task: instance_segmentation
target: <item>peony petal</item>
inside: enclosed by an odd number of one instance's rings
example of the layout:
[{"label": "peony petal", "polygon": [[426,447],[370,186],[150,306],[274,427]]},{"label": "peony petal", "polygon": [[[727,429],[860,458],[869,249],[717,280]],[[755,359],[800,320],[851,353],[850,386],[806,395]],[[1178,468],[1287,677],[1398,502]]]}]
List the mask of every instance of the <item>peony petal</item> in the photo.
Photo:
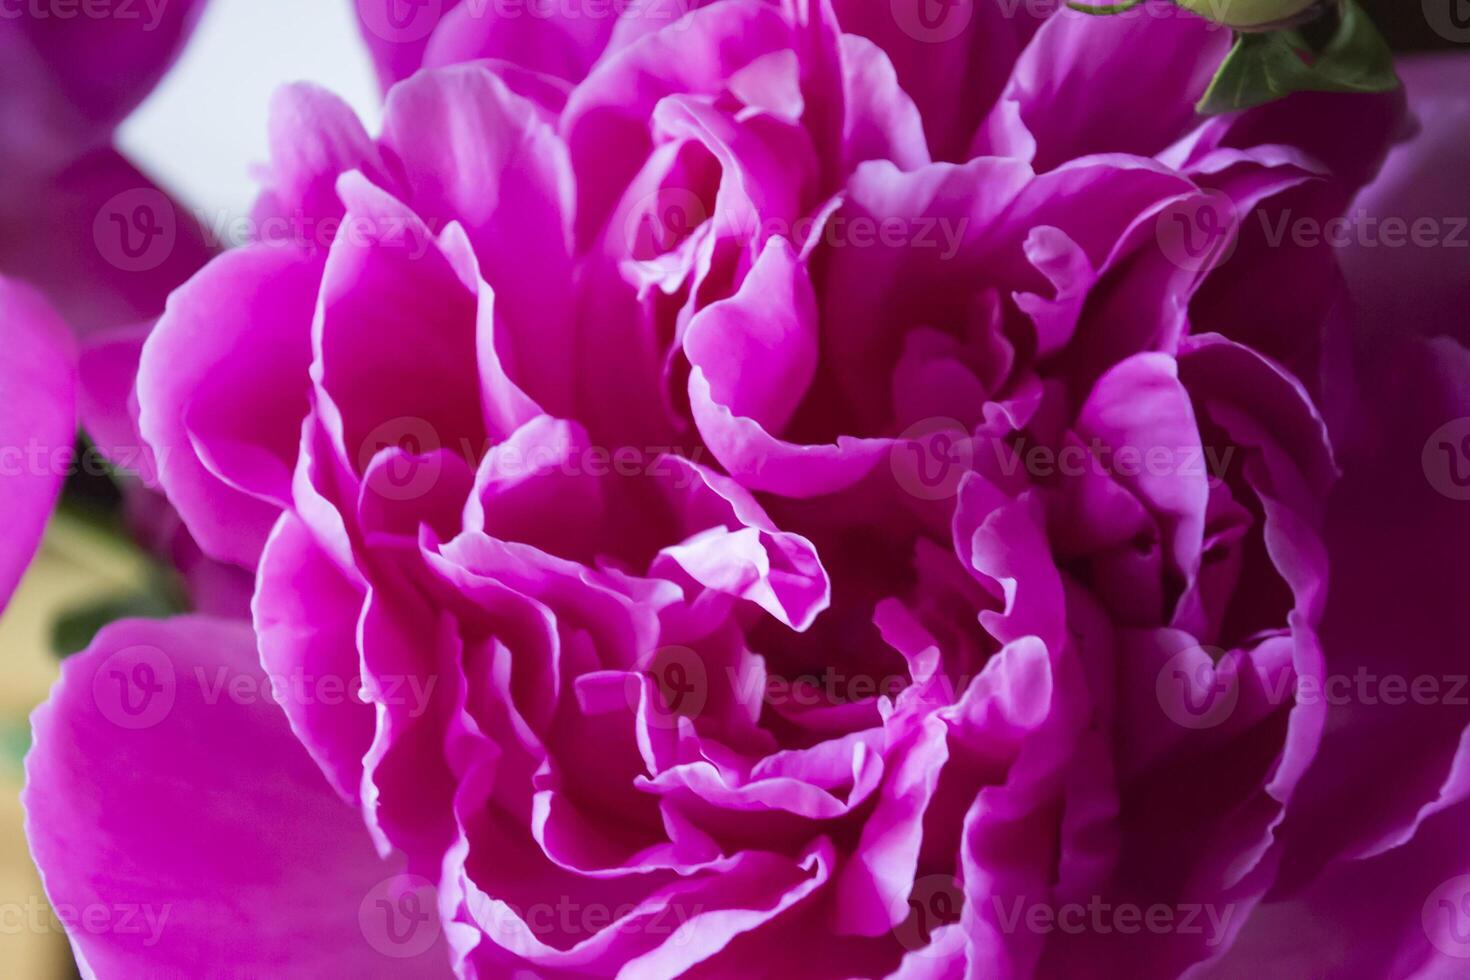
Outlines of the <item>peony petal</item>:
[{"label": "peony petal", "polygon": [[846,117],[844,125],[844,168],[848,173],[859,164],[871,159],[889,159],[904,170],[916,169],[931,162],[925,137],[922,117],[912,99],[900,86],[893,65],[886,52],[867,38],[847,33],[841,40]]},{"label": "peony petal", "polygon": [[77,334],[86,335],[152,320],[162,313],[169,294],[209,260],[220,237],[218,229],[202,227],[198,217],[115,151],[101,148],[79,159],[41,183],[9,177],[0,187],[0,273],[22,279],[40,288]]},{"label": "peony petal", "polygon": [[865,37],[884,50],[893,64],[899,84],[919,108],[934,160],[956,161],[968,158],[966,153],[980,121],[1000,92],[1028,37],[1044,19],[1045,13],[1026,5],[977,2],[932,4],[931,0],[888,0],[882,4],[866,0],[835,0],[833,5],[845,31]]},{"label": "peony petal", "polygon": [[[436,919],[384,923],[374,901],[385,899],[401,865],[376,858],[356,811],[336,797],[290,732],[259,667],[248,626],[188,617],[164,622],[127,621],[105,629],[87,652],[67,660],[52,699],[35,715],[35,746],[27,760],[27,831],[54,909],[73,910],[72,943],[87,976],[194,974],[202,964],[232,963],[238,969],[276,976],[309,977],[344,969],[368,977],[448,975]],[[115,928],[93,928],[103,912]]]},{"label": "peony petal", "polygon": [[564,415],[573,409],[572,344],[569,283],[571,279],[570,241],[574,182],[566,146],[532,103],[514,94],[500,78],[480,65],[467,65],[423,73],[393,89],[385,108],[383,145],[402,165],[407,196],[417,216],[433,230],[457,221],[473,243],[481,271],[496,296],[496,349],[512,379],[551,413]]},{"label": "peony petal", "polygon": [[[1165,523],[1175,568],[1188,571],[1196,567],[1203,540],[1204,517],[1208,498],[1205,472],[1182,466],[1173,461],[1185,458],[1203,459],[1201,439],[1187,392],[1178,379],[1178,366],[1172,358],[1156,354],[1140,354],[1118,366],[1101,378],[1079,414],[1077,432],[1086,439],[1095,438],[1111,451],[1117,479],[1141,497]],[[1161,448],[1171,462],[1162,468],[1150,462],[1150,453]]]},{"label": "peony petal", "polygon": [[3,452],[0,471],[0,506],[6,514],[7,539],[0,553],[0,610],[7,603],[36,549],[71,463],[76,433],[76,400],[75,353],[66,326],[35,290],[0,278],[0,337],[6,354],[0,366],[0,443]]},{"label": "peony petal", "polygon": [[157,487],[157,465],[138,428],[138,409],[135,386],[143,346],[152,328],[151,324],[102,332],[89,338],[81,348],[78,361],[78,412],[83,430],[108,460],[121,471],[138,476],[146,486]]},{"label": "peony petal", "polygon": [[786,625],[804,632],[831,602],[831,583],[813,544],[802,536],[780,531],[742,485],[679,457],[670,457],[665,461],[677,475],[671,482],[674,495],[681,505],[683,527],[692,537],[661,552],[705,587],[754,602]]},{"label": "peony petal", "polygon": [[378,183],[387,183],[386,169],[380,153],[354,112],[342,99],[312,84],[300,83],[280,88],[272,97],[269,120],[270,162],[264,176],[262,194],[252,214],[262,238],[272,238],[273,220],[304,238],[296,243],[305,250],[326,252],[344,209],[335,189],[340,174],[358,169]]},{"label": "peony petal", "polygon": [[[707,379],[713,400],[739,417],[749,418],[766,430],[779,433],[794,414],[814,375],[818,356],[815,301],[807,275],[788,240],[772,239],[765,247],[738,292],[732,299],[710,305],[695,316],[684,336],[684,350],[690,362]],[[755,360],[763,366],[759,373],[741,368]],[[706,436],[715,448],[719,443],[710,434]]]},{"label": "peony petal", "polygon": [[[138,373],[139,427],[157,459],[159,481],[203,549],[213,557],[254,568],[276,516],[290,498],[290,481],[309,392],[310,328],[321,264],[294,248],[259,245],[228,252],[173,295],[166,313],[145,343]],[[263,386],[274,394],[263,404],[253,396]]]},{"label": "peony petal", "polygon": [[373,711],[362,699],[361,669],[356,634],[365,599],[362,585],[347,578],[313,541],[305,525],[292,514],[283,514],[264,549],[252,611],[262,667],[280,684],[279,701],[294,732],[344,800],[356,803],[364,759],[374,731]]},{"label": "peony petal", "polygon": [[[405,205],[356,174],[347,174],[337,188],[348,205],[346,222],[366,233],[340,235],[334,243],[322,275],[320,298],[312,331],[313,361],[311,368],[319,412],[346,472],[360,477],[380,449],[400,444],[416,455],[447,447],[472,461],[486,445],[476,366],[476,298],[424,225]],[[395,378],[392,386],[381,383],[386,376]]]},{"label": "peony petal", "polygon": [[1442,332],[1470,345],[1470,331],[1463,319],[1449,314],[1470,304],[1470,229],[1466,228],[1465,195],[1462,184],[1453,176],[1470,165],[1465,135],[1470,129],[1470,60],[1448,54],[1404,58],[1399,67],[1411,106],[1418,119],[1418,134],[1391,151],[1380,175],[1354,202],[1348,247],[1339,250],[1352,294],[1363,309],[1362,323],[1367,331],[1385,333],[1417,329],[1431,336]]},{"label": "peony petal", "polygon": [[[1043,172],[1076,157],[1108,151],[1152,155],[1172,143],[1179,133],[1195,121],[1195,107],[1232,43],[1230,32],[1203,18],[1184,16],[1158,3],[1119,17],[1100,17],[1065,8],[1046,20],[1019,59],[986,128],[979,132],[971,155],[999,154],[1019,155]],[[1025,143],[1017,142],[1002,119],[1012,104],[1024,129]]]},{"label": "peony petal", "polygon": [[21,172],[64,164],[73,156],[106,143],[113,127],[138,105],[163,76],[197,20],[205,0],[180,0],[168,3],[110,8],[100,17],[92,10],[52,10],[44,7],[14,8],[0,22],[0,89],[6,96],[0,103],[0,159],[19,163]]},{"label": "peony petal", "polygon": [[648,123],[659,100],[671,94],[714,95],[723,89],[729,76],[759,58],[791,46],[791,27],[775,6],[755,0],[731,0],[695,10],[675,24],[642,36],[604,59],[570,97],[560,127],[571,152],[579,187],[577,242],[594,241],[613,207],[651,148]]}]

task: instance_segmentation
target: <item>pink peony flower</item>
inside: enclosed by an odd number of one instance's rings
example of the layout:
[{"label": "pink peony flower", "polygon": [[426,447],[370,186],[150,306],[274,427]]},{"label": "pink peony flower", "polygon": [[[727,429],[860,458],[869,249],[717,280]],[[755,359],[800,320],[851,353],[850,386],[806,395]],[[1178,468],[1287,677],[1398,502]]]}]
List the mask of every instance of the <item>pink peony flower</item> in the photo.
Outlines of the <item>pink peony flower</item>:
[{"label": "pink peony flower", "polygon": [[[986,2],[939,26],[906,4],[714,1],[671,21],[640,5],[599,21],[537,6],[526,22],[484,18],[477,4],[374,7],[359,5],[389,87],[382,135],[375,140],[337,99],[307,86],[279,96],[257,242],[219,257],[171,297],[137,370],[138,417],[162,487],[207,554],[256,569],[253,628],[207,619],[114,626],[67,666],[29,760],[32,845],[55,903],[149,906],[157,929],[72,931],[77,956],[96,975],[194,971],[226,962],[269,975],[654,976],[1172,976],[1255,971],[1316,883],[1411,839],[1402,801],[1445,771],[1426,765],[1351,828],[1328,827],[1337,789],[1358,720],[1311,693],[1363,651],[1327,591],[1345,543],[1330,427],[1359,407],[1340,382],[1350,301],[1333,254],[1275,229],[1338,216],[1378,168],[1401,110],[1395,98],[1306,97],[1202,124],[1191,110],[1229,38],[1196,17],[1032,18]],[[1384,925],[1373,955],[1405,976],[1437,940]],[[1428,893],[1396,905],[1414,922]],[[1393,716],[1403,739],[1421,719]]]}]

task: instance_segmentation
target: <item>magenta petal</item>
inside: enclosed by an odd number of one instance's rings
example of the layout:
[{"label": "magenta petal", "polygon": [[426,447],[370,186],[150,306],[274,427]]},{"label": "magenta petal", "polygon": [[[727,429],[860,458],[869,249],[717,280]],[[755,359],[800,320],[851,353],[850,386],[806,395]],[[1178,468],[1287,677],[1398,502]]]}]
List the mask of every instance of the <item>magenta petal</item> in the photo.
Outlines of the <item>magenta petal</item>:
[{"label": "magenta petal", "polygon": [[281,679],[279,702],[297,736],[344,800],[356,802],[362,777],[362,761],[371,743],[374,727],[373,711],[362,696],[361,668],[356,634],[366,597],[362,586],[349,579],[315,543],[304,525],[292,514],[284,514],[274,530],[262,556],[258,585],[252,605],[262,664],[272,677]]},{"label": "magenta petal", "polygon": [[947,742],[948,727],[936,716],[921,722],[904,725],[903,729],[890,735],[899,745],[891,753],[887,783],[865,826],[854,860],[846,867],[837,882],[837,913],[843,931],[866,935],[881,935],[899,925],[908,909],[906,902],[914,881],[923,837],[923,821],[942,771],[949,758]]},{"label": "magenta petal", "polygon": [[106,143],[111,131],[147,94],[162,77],[194,25],[205,0],[171,0],[165,3],[108,6],[100,17],[93,8],[62,8],[33,5],[8,8],[0,25],[0,158],[40,167],[65,162],[68,155]]},{"label": "magenta petal", "polygon": [[[377,977],[447,975],[436,919],[421,920],[407,945],[395,945],[376,902],[390,894],[399,865],[377,859],[357,812],[337,798],[292,734],[257,663],[249,627],[197,617],[161,622],[124,621],[103,631],[89,650],[66,661],[60,684],[34,718],[35,746],[27,760],[27,831],[54,908],[79,910],[71,942],[88,976],[193,975],[205,964],[231,963],[235,969],[272,976],[311,978],[338,972]],[[87,910],[106,909],[118,928],[90,929]],[[123,929],[120,918],[130,909],[136,928]]]},{"label": "magenta petal", "polygon": [[1204,470],[1174,465],[1160,468],[1147,462],[1146,454],[1160,448],[1172,458],[1203,458],[1201,439],[1188,394],[1178,379],[1178,366],[1172,358],[1161,354],[1140,354],[1122,363],[1100,379],[1080,414],[1077,431],[1086,438],[1095,438],[1115,454],[1120,479],[1154,510],[1172,537],[1172,556],[1179,569],[1193,570],[1200,553],[1208,491]]},{"label": "magenta petal", "polygon": [[[615,6],[583,9],[577,4],[548,5],[534,16],[527,12],[487,13],[481,3],[462,3],[445,14],[441,23],[437,26],[425,52],[425,65],[439,66],[490,59],[501,60],[572,82],[581,80],[605,48],[616,25]],[[661,23],[671,22],[688,9],[686,0],[682,0],[661,13],[655,4],[645,4],[646,9],[634,8],[635,16]]]},{"label": "magenta petal", "polygon": [[340,236],[333,244],[325,267],[313,331],[314,360],[311,368],[319,412],[335,440],[341,463],[359,476],[380,449],[397,444],[416,454],[447,448],[474,459],[486,446],[476,366],[476,299],[421,221],[403,204],[353,172],[338,183],[348,207],[346,220],[367,233]]},{"label": "magenta petal", "polygon": [[75,354],[66,326],[35,290],[0,278],[0,346],[6,351],[0,362],[0,447],[6,447],[0,474],[0,509],[6,514],[5,544],[0,550],[0,609],[5,605],[37,547],[71,461],[76,431]]},{"label": "magenta petal", "polygon": [[[1470,120],[1462,82],[1467,68],[1462,59],[1430,57],[1408,60],[1402,67],[1411,106],[1421,118],[1422,131],[1392,152],[1381,176],[1359,199],[1358,241],[1341,252],[1356,305],[1356,331],[1351,343],[1355,387],[1336,377],[1339,399],[1350,408],[1332,421],[1344,478],[1329,499],[1325,532],[1331,580],[1321,632],[1333,676],[1404,679],[1420,685],[1417,697],[1354,697],[1332,707],[1317,764],[1306,776],[1284,833],[1294,846],[1286,876],[1294,886],[1326,862],[1376,855],[1406,846],[1434,817],[1470,797],[1470,710],[1460,684],[1466,672],[1460,652],[1470,640],[1460,598],[1470,585],[1457,555],[1470,546],[1465,514],[1464,439],[1470,432],[1470,362],[1461,297],[1470,275],[1470,249],[1409,242],[1400,248],[1385,247],[1388,218],[1450,231],[1446,216],[1465,215],[1470,198],[1452,175],[1461,164]],[[1365,752],[1392,765],[1363,766]]]},{"label": "magenta petal", "polygon": [[[1458,653],[1469,636],[1459,603],[1468,583],[1455,556],[1470,542],[1446,450],[1470,413],[1470,354],[1450,339],[1410,343],[1378,355],[1365,375],[1366,392],[1379,407],[1369,439],[1343,450],[1344,479],[1330,500],[1326,532],[1332,582],[1321,632],[1334,677],[1400,678],[1421,684],[1418,697],[1353,697],[1331,708],[1331,722],[1316,765],[1305,778],[1291,831],[1301,837],[1295,858],[1311,868],[1328,859],[1374,854],[1405,843],[1426,817],[1470,796],[1464,761],[1470,718],[1462,682],[1465,671]],[[1399,760],[1389,767],[1364,767],[1364,753]]]},{"label": "magenta petal", "polygon": [[501,540],[529,543],[557,555],[594,559],[605,519],[602,481],[591,470],[588,437],[579,425],[542,416],[522,426],[484,456],[464,511],[463,528],[470,533],[481,532]]},{"label": "magenta petal", "polygon": [[[1202,95],[1229,48],[1232,34],[1202,18],[1186,16],[1158,1],[1125,17],[1099,17],[1064,8],[1046,21],[1018,61],[991,121],[991,131],[979,134],[973,152],[1022,155],[1042,171],[1076,157],[1105,152],[1158,153],[1195,119],[1194,103]],[[1013,105],[1032,147],[1007,138],[1008,128],[1002,121]]]},{"label": "magenta petal", "polygon": [[[295,249],[262,245],[236,250],[221,257],[173,295],[169,308],[144,346],[138,377],[140,427],[158,462],[159,479],[202,548],[213,557],[253,568],[282,506],[287,502],[309,387],[310,327],[321,264]],[[273,398],[263,402],[249,395],[261,385],[270,388]]]},{"label": "magenta petal", "polygon": [[582,194],[578,201],[577,241],[591,241],[651,148],[648,123],[659,100],[673,94],[715,95],[726,87],[726,79],[760,57],[789,47],[791,27],[776,6],[750,0],[714,4],[692,12],[676,24],[643,36],[601,61],[570,97],[560,127],[568,143]]},{"label": "magenta petal", "polygon": [[999,93],[1028,36],[1053,8],[973,2],[936,4],[928,0],[835,0],[833,5],[844,31],[869,39],[884,50],[893,63],[899,83],[920,110],[934,160],[956,161],[966,158],[966,150],[984,113]]},{"label": "magenta petal", "polygon": [[802,536],[780,531],[746,489],[735,481],[675,456],[662,461],[673,473],[674,492],[682,498],[683,522],[692,537],[662,551],[704,587],[755,602],[779,621],[798,631],[806,630],[831,601],[831,583],[813,544]]},{"label": "magenta petal", "polygon": [[379,181],[387,181],[382,155],[351,108],[338,97],[313,85],[300,83],[279,89],[272,98],[269,131],[272,158],[264,178],[264,189],[253,215],[263,233],[272,228],[272,220],[284,221],[286,229],[302,228],[307,239],[300,244],[312,250],[325,250],[331,243],[332,219],[341,217],[343,208],[335,189],[340,174],[357,169]]},{"label": "magenta petal", "polygon": [[864,37],[849,34],[842,37],[841,52],[844,65],[845,101],[847,111],[844,130],[844,165],[848,170],[869,159],[889,159],[905,170],[917,169],[931,162],[920,113],[912,98],[900,87],[892,62],[884,50]]},{"label": "magenta petal", "polygon": [[[704,374],[714,401],[738,416],[749,418],[770,432],[780,432],[794,414],[814,375],[818,356],[815,300],[809,279],[791,244],[784,239],[773,239],[766,245],[736,296],[706,308],[693,318],[684,338],[684,349],[692,366]],[[705,434],[719,455],[718,432]],[[759,360],[761,371],[748,370],[748,365]]]},{"label": "magenta petal", "polygon": [[140,325],[107,332],[89,338],[80,350],[78,362],[78,412],[81,424],[87,435],[111,463],[123,471],[137,475],[147,486],[157,487],[157,465],[143,441],[138,427],[135,385],[143,345],[151,331],[151,325]]},{"label": "magenta petal", "polygon": [[723,457],[751,488],[796,498],[818,497],[850,488],[867,476],[887,458],[895,445],[891,440],[840,437],[832,444],[798,445],[774,439],[749,420],[735,418],[720,410],[692,381],[691,385],[696,417],[706,427],[724,426],[728,431],[721,433]]},{"label": "magenta petal", "polygon": [[1470,948],[1463,931],[1465,902],[1470,893],[1470,852],[1467,848],[1470,807],[1463,803],[1429,819],[1414,839],[1393,850],[1373,858],[1332,867],[1307,890],[1282,901],[1263,904],[1254,910],[1233,946],[1203,975],[1215,980],[1251,980],[1276,974],[1298,976],[1319,975],[1361,980],[1389,977],[1422,980],[1457,980],[1464,975]]},{"label": "magenta petal", "polygon": [[1015,501],[1002,500],[984,479],[972,473],[959,486],[960,505],[954,523],[957,550],[969,567],[1004,597],[1003,611],[984,610],[978,618],[1000,643],[1010,644],[1030,636],[1039,638],[1049,651],[1058,652],[1063,645],[1062,584],[1037,514],[1036,500],[1029,494]]},{"label": "magenta petal", "polygon": [[424,55],[435,29],[461,0],[436,0],[430,3],[405,3],[401,0],[352,0],[360,31],[384,89],[411,75],[422,66]]},{"label": "magenta petal", "polygon": [[573,408],[573,387],[567,365],[574,353],[568,284],[572,277],[570,246],[574,188],[568,149],[534,104],[514,93],[499,76],[476,64],[425,72],[394,88],[385,107],[383,144],[402,166],[406,196],[418,217],[431,229],[439,230],[452,221],[462,226],[475,250],[481,273],[494,291],[497,329],[496,348],[511,378],[551,413],[563,415]]},{"label": "magenta petal", "polygon": [[1352,293],[1365,308],[1363,321],[1371,331],[1416,330],[1432,335],[1444,331],[1465,344],[1470,343],[1466,317],[1449,315],[1470,305],[1470,229],[1465,226],[1467,194],[1459,177],[1470,165],[1470,98],[1470,59],[1444,54],[1403,59],[1400,68],[1412,109],[1418,118],[1419,133],[1390,152],[1380,176],[1355,200],[1353,213],[1360,223],[1348,247],[1339,250]]},{"label": "magenta petal", "polygon": [[85,156],[40,184],[8,176],[0,185],[0,273],[27,281],[40,288],[76,332],[84,335],[107,329],[125,327],[158,317],[170,292],[200,268],[212,255],[211,232],[187,209],[115,151],[103,148]]}]

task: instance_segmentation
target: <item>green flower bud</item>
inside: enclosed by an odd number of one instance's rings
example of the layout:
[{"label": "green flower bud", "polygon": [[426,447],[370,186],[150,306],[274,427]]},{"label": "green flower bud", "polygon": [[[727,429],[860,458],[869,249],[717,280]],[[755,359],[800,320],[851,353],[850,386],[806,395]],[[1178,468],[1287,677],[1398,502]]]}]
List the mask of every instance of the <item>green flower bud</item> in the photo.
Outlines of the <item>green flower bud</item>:
[{"label": "green flower bud", "polygon": [[[1170,0],[1179,7],[1214,23],[1245,31],[1288,25],[1317,6],[1325,6],[1328,0]],[[1068,6],[1080,12],[1103,16],[1129,12],[1143,5],[1148,0],[1067,0]]]},{"label": "green flower bud", "polygon": [[1178,6],[1206,19],[1232,28],[1243,29],[1255,28],[1289,21],[1318,4],[1320,0],[1173,0]]}]

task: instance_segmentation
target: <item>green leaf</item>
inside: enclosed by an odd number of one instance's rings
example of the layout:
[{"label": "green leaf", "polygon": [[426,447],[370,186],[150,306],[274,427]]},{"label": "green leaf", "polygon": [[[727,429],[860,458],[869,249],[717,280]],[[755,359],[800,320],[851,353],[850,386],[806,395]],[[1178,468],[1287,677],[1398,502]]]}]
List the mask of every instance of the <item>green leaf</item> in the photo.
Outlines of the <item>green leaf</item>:
[{"label": "green leaf", "polygon": [[1197,107],[1200,113],[1212,115],[1248,108],[1277,100],[1294,91],[1303,90],[1310,69],[1299,53],[1290,44],[1283,32],[1241,34]]},{"label": "green leaf", "polygon": [[1319,50],[1312,66],[1313,80],[1323,86],[1318,90],[1372,93],[1390,91],[1399,87],[1391,49],[1368,15],[1355,0],[1348,0],[1343,6],[1339,28],[1327,45]]},{"label": "green leaf", "polygon": [[114,621],[130,618],[163,619],[183,612],[182,602],[160,591],[111,598],[68,612],[57,620],[52,631],[52,646],[57,655],[64,658],[87,648],[100,630]]},{"label": "green leaf", "polygon": [[1277,100],[1298,91],[1319,91],[1373,93],[1392,90],[1400,84],[1394,68],[1391,49],[1356,0],[1345,0],[1325,41],[1309,41],[1306,28],[1239,34],[1235,45],[1197,108],[1202,114],[1217,114],[1249,108]]},{"label": "green leaf", "polygon": [[1131,10],[1147,1],[1145,0],[1127,0],[1105,5],[1090,5],[1079,0],[1067,0],[1067,6],[1075,11],[1086,14],[1100,16],[1108,16],[1123,13]]},{"label": "green leaf", "polygon": [[188,594],[177,572],[149,554],[127,533],[118,514],[83,501],[64,500],[47,530],[46,549],[62,568],[74,568],[98,585],[88,588],[88,598],[50,604],[52,652],[63,658],[86,648],[100,628],[120,618],[164,618],[189,610]]}]

